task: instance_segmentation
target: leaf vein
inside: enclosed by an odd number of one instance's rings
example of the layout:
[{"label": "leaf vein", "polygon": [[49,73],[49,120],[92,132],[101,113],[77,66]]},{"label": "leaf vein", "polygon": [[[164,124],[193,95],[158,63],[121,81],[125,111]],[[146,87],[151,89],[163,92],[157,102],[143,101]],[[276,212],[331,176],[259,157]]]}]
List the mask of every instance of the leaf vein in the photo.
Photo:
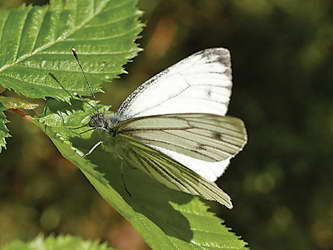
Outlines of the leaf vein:
[{"label": "leaf vein", "polygon": [[[29,85],[40,86],[38,87],[42,86],[44,88],[49,88],[59,90],[64,90],[60,87],[50,86],[51,85],[46,86],[45,84],[39,84],[35,82],[31,82],[25,81],[22,79],[16,78],[12,76],[6,74],[2,74],[2,76],[4,76],[10,79],[11,79],[22,82],[22,83],[31,84]],[[69,91],[78,91],[77,87],[75,90],[74,90],[67,87],[65,88]],[[82,89],[81,91],[83,91]]]},{"label": "leaf vein", "polygon": [[131,29],[128,31],[120,34],[109,36],[98,38],[100,37],[95,37],[87,39],[80,39],[70,38],[63,42],[74,42],[72,41],[78,42],[82,41],[87,42],[92,41],[96,41],[111,40],[117,38],[124,37],[129,34],[132,34],[132,32],[138,30],[138,27],[133,28],[135,29]]},{"label": "leaf vein", "polygon": [[102,11],[106,4],[101,4],[100,8],[96,10],[96,15],[92,15],[92,16],[88,18],[79,25],[70,30],[66,33],[59,37],[55,40],[47,43],[39,48],[38,48],[34,50],[30,53],[23,55],[14,62],[15,63],[5,64],[1,69],[0,67],[0,72],[8,68],[13,66],[18,63],[41,52],[54,45],[60,42],[61,42],[81,28],[88,23],[96,16]]},{"label": "leaf vein", "polygon": [[118,23],[131,18],[132,17],[134,17],[138,15],[136,14],[132,14],[124,17],[118,18],[120,19],[113,20],[110,22],[100,24],[92,25],[86,25],[85,28],[94,28],[99,27],[106,26]]},{"label": "leaf vein", "polygon": [[[40,22],[38,30],[34,40],[31,47],[32,49],[31,48],[31,52],[32,54],[35,49],[36,44],[38,39],[40,35],[40,31],[43,29],[41,28],[44,24],[45,17],[48,12],[49,11],[45,11],[44,13],[43,11],[43,14],[41,22]],[[16,59],[19,60],[19,59],[20,58]]]},{"label": "leaf vein", "polygon": [[5,18],[2,23],[3,23],[3,24],[0,35],[0,39],[1,43],[0,44],[4,44],[2,40],[3,38],[4,30],[6,26],[6,24],[8,20],[9,15],[7,14],[5,17]]},{"label": "leaf vein", "polygon": [[15,45],[15,50],[13,60],[14,62],[17,58],[18,52],[20,48],[21,43],[22,41],[23,31],[26,25],[26,21],[30,12],[31,12],[31,7],[26,14],[23,21],[23,25],[19,33],[19,38],[18,36],[16,47]]},{"label": "leaf vein", "polygon": [[[136,51],[136,49],[130,49],[132,50],[123,51],[119,51],[99,52],[101,51],[93,52],[84,53],[86,52],[80,52],[80,55],[115,55],[128,54],[132,53]],[[71,55],[71,52],[62,52],[56,51],[58,52],[52,52],[48,51],[46,52],[42,52],[39,54],[48,55]],[[1,72],[1,68],[0,70]]]}]

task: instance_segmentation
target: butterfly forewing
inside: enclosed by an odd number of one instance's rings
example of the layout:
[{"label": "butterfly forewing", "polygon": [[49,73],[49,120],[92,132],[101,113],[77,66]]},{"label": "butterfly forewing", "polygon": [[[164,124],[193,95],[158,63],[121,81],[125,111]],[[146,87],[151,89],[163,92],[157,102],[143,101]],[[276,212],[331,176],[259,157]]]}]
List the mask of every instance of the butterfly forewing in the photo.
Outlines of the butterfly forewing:
[{"label": "butterfly forewing", "polygon": [[198,52],[161,72],[138,87],[122,104],[117,112],[121,116],[129,118],[161,114],[184,113],[212,113],[224,116],[227,110],[231,93],[231,88],[232,84],[231,77],[231,67],[230,54],[228,50],[223,48],[215,48],[213,49],[208,49]]},{"label": "butterfly forewing", "polygon": [[241,151],[246,142],[247,137],[245,128],[243,123],[240,119],[225,116],[221,116],[210,114],[169,114],[165,115],[160,115],[137,118],[126,121],[119,125],[119,132],[136,140],[147,145],[160,147],[185,155],[192,157],[196,159],[211,162],[217,162],[229,159]]}]

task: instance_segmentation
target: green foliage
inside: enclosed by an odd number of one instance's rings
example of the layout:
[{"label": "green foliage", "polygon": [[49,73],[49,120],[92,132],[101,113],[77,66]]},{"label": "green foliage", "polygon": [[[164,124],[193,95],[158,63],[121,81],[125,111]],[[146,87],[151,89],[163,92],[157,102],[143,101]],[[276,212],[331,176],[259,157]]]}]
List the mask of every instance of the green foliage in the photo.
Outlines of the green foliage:
[{"label": "green foliage", "polygon": [[0,103],[7,109],[23,109],[30,110],[34,109],[38,107],[38,104],[32,103],[28,101],[23,100],[18,98],[10,97],[0,96]]},{"label": "green foliage", "polygon": [[[138,21],[140,13],[136,8],[136,0],[121,1],[99,0],[76,0],[74,1],[51,1],[50,5],[39,7],[26,6],[16,9],[0,10],[0,84],[6,88],[28,97],[39,98],[51,97],[63,99],[69,95],[63,88],[72,93],[77,93],[81,95],[89,95],[93,92],[101,91],[102,80],[109,80],[126,71],[121,67],[130,59],[136,55],[139,50],[134,42],[142,26]],[[71,52],[71,48],[76,48],[93,90],[88,89],[80,69]],[[3,113],[0,122],[0,150],[5,144],[5,137],[8,137],[8,131],[4,124],[5,120]],[[2,97],[1,104],[18,108],[28,108],[23,103],[13,99],[10,101]],[[62,87],[48,75],[52,72],[61,83]]]},{"label": "green foliage", "polygon": [[83,240],[79,237],[67,236],[59,236],[55,237],[53,236],[49,236],[45,238],[42,236],[38,236],[30,242],[15,241],[11,242],[0,248],[2,250],[34,250],[41,249],[64,250],[112,250],[113,248],[108,247],[106,244],[102,243]]},{"label": "green foliage", "polygon": [[[84,80],[79,67],[71,54],[71,48],[76,48],[83,67],[94,92],[100,92],[103,80],[111,80],[120,74],[125,72],[122,67],[127,61],[136,55],[139,50],[134,42],[142,26],[138,21],[139,12],[136,10],[136,0],[78,0],[74,1],[51,1],[50,5],[39,7],[28,6],[9,10],[0,10],[0,82],[2,86],[24,96],[35,98],[43,98],[50,97],[67,102],[48,100],[44,112],[32,122],[46,133],[64,157],[77,166],[106,201],[110,204],[137,229],[149,245],[154,249],[202,249],[206,248],[217,249],[245,249],[245,243],[226,227],[222,225],[223,221],[207,210],[210,208],[203,202],[189,195],[168,189],[146,175],[142,171],[125,166],[121,171],[120,163],[112,154],[103,150],[95,151],[89,159],[82,157],[100,138],[98,131],[87,130],[87,124],[96,107],[101,111],[108,112],[109,106],[98,106],[97,102],[84,99],[69,99],[73,94],[88,95],[92,94]],[[30,103],[7,97],[1,97],[0,101],[3,105],[3,110],[11,108],[20,109],[33,108]],[[68,249],[75,249],[78,239],[68,238],[49,238],[45,241],[38,237],[31,245],[45,242],[45,247],[54,245],[58,242],[68,242]],[[4,137],[10,136],[5,125],[6,119],[2,111],[0,118],[0,130],[1,148],[5,145]],[[31,247],[21,242],[16,242],[4,249]],[[62,86],[49,76],[50,72],[58,79]]]},{"label": "green foliage", "polygon": [[[101,139],[98,131],[87,131],[87,127],[81,127],[88,122],[81,119],[88,116],[97,111],[90,105],[95,105],[95,102],[86,103],[78,101],[74,101],[70,104],[53,101],[48,103],[45,116],[35,121],[38,126],[47,134],[64,157],[68,159],[79,168],[105,200],[109,203],[139,231],[149,245],[154,249],[200,249],[208,247],[212,249],[245,249],[245,243],[222,225],[223,221],[207,210],[209,209],[206,204],[190,195],[168,189],[139,170],[124,166],[122,171],[120,167],[121,163],[111,153],[101,149],[94,151],[92,155],[86,158],[81,157],[86,152]],[[99,106],[99,110],[107,111],[108,107]]]},{"label": "green foliage", "polygon": [[7,123],[6,117],[3,111],[10,109],[25,109],[29,110],[34,109],[39,105],[31,102],[22,100],[17,98],[11,97],[0,96],[0,154],[3,148],[7,147],[6,146],[6,137],[10,137],[9,131],[5,124]]},{"label": "green foliage", "polygon": [[[219,181],[225,190],[232,196],[234,207],[230,212],[221,206],[218,212],[233,230],[244,237],[253,250],[315,250],[333,249],[332,181],[333,177],[332,159],[333,137],[333,74],[332,67],[333,49],[333,1],[275,0],[270,1],[256,0],[212,1],[139,0],[140,8],[145,11],[144,18],[148,24],[142,35],[141,45],[146,50],[132,62],[125,67],[131,73],[120,81],[105,86],[107,91],[101,98],[105,102],[116,106],[141,82],[183,58],[201,49],[220,46],[229,48],[232,56],[233,86],[229,114],[242,118],[246,123],[249,135],[249,142],[245,149],[237,156]],[[16,115],[8,112],[8,127],[15,136],[8,141],[7,150],[1,154],[0,189],[1,200],[0,209],[0,245],[14,238],[29,240],[42,230],[56,233],[71,232],[81,235],[97,235],[117,246],[116,241],[131,244],[132,249],[141,249],[134,242],[141,241],[131,228],[104,203],[76,169],[62,159],[47,138],[40,135],[40,131]],[[43,224],[41,220],[50,220],[48,215],[51,209],[60,221],[51,226]],[[0,6],[16,6],[23,0],[0,0]],[[110,167],[119,167],[111,162]],[[63,84],[71,84],[64,79]]]},{"label": "green foliage", "polygon": [[6,121],[6,117],[3,111],[7,110],[6,109],[0,101],[0,154],[2,150],[2,148],[6,148],[6,142],[5,138],[8,137],[10,137],[9,131],[6,125],[7,119]]},{"label": "green foliage", "polygon": [[47,74],[52,72],[64,85],[67,90],[73,93],[78,93],[82,95],[90,95],[91,93],[84,82],[80,70],[71,53],[71,48],[76,48],[82,61],[83,67],[88,74],[94,92],[100,91],[102,80],[109,80],[124,72],[122,66],[139,51],[134,42],[142,27],[137,21],[140,14],[135,7],[136,0],[75,0],[71,1],[51,1],[50,5],[39,7],[28,6],[9,10],[0,10],[0,82],[2,86],[29,97],[38,98],[52,97],[61,99],[69,95]]}]

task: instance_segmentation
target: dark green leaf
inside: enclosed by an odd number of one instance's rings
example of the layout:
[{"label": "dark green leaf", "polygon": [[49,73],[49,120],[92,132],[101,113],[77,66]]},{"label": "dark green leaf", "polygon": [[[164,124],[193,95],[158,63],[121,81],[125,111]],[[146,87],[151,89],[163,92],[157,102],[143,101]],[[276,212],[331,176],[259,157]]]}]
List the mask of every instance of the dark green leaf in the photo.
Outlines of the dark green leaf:
[{"label": "dark green leaf", "polygon": [[56,236],[58,237],[50,236],[46,238],[42,236],[38,236],[30,242],[14,241],[7,244],[0,249],[3,250],[35,250],[39,249],[66,250],[112,250],[113,248],[108,247],[106,244],[97,242],[82,240],[81,238],[72,236]]},{"label": "dark green leaf", "polygon": [[28,101],[22,100],[17,98],[11,97],[0,96],[0,103],[2,103],[6,109],[23,109],[30,110],[34,109],[38,107],[38,104],[32,103]]},{"label": "dark green leaf", "polygon": [[2,148],[6,148],[6,137],[10,137],[9,131],[5,124],[7,123],[6,117],[3,111],[7,110],[6,109],[0,102],[0,154],[2,150]]},{"label": "dark green leaf", "polygon": [[100,91],[100,87],[103,80],[110,80],[120,74],[125,72],[122,66],[137,54],[139,50],[134,42],[141,29],[141,24],[137,21],[140,14],[136,7],[136,0],[83,0],[57,1],[53,0],[49,5],[41,7],[34,7],[30,6],[7,10],[0,10],[0,84],[4,87],[26,96],[36,98],[43,98],[47,96],[57,98],[63,98],[69,95],[47,74],[53,73],[69,92],[84,95],[92,94],[84,80],[82,73],[71,52],[71,48],[76,48],[83,67],[87,74],[94,92]]},{"label": "dark green leaf", "polygon": [[[88,158],[81,157],[97,142],[103,139],[103,131],[87,131],[88,127],[82,127],[86,122],[91,114],[95,112],[93,108],[86,104],[82,104],[83,111],[76,111],[74,106],[80,106],[78,102],[73,105],[63,104],[64,110],[60,111],[62,106],[50,103],[51,109],[46,111],[45,116],[36,122],[52,140],[64,157],[68,159],[78,167],[107,202],[111,205],[136,228],[153,249],[228,249],[245,249],[245,243],[222,225],[223,221],[207,210],[210,208],[202,201],[189,195],[166,188],[133,166],[124,166],[121,171],[121,161],[112,154],[107,152],[101,148],[96,149]],[[58,108],[59,118],[55,119],[54,112]],[[59,121],[64,123],[59,127]],[[52,109],[53,113],[49,113]]]}]

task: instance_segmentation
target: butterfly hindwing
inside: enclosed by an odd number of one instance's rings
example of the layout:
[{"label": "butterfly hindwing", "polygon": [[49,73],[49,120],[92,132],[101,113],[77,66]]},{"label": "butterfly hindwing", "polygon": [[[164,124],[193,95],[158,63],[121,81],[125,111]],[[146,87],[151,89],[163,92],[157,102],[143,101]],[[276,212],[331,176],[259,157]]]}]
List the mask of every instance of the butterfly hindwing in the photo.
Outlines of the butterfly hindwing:
[{"label": "butterfly hindwing", "polygon": [[209,182],[194,172],[167,156],[150,147],[139,142],[134,139],[129,139],[130,144],[126,159],[129,163],[142,170],[151,177],[158,181],[169,188],[191,194],[200,196],[208,200],[214,200],[226,206],[231,209],[232,205],[230,197],[213,182]]}]

